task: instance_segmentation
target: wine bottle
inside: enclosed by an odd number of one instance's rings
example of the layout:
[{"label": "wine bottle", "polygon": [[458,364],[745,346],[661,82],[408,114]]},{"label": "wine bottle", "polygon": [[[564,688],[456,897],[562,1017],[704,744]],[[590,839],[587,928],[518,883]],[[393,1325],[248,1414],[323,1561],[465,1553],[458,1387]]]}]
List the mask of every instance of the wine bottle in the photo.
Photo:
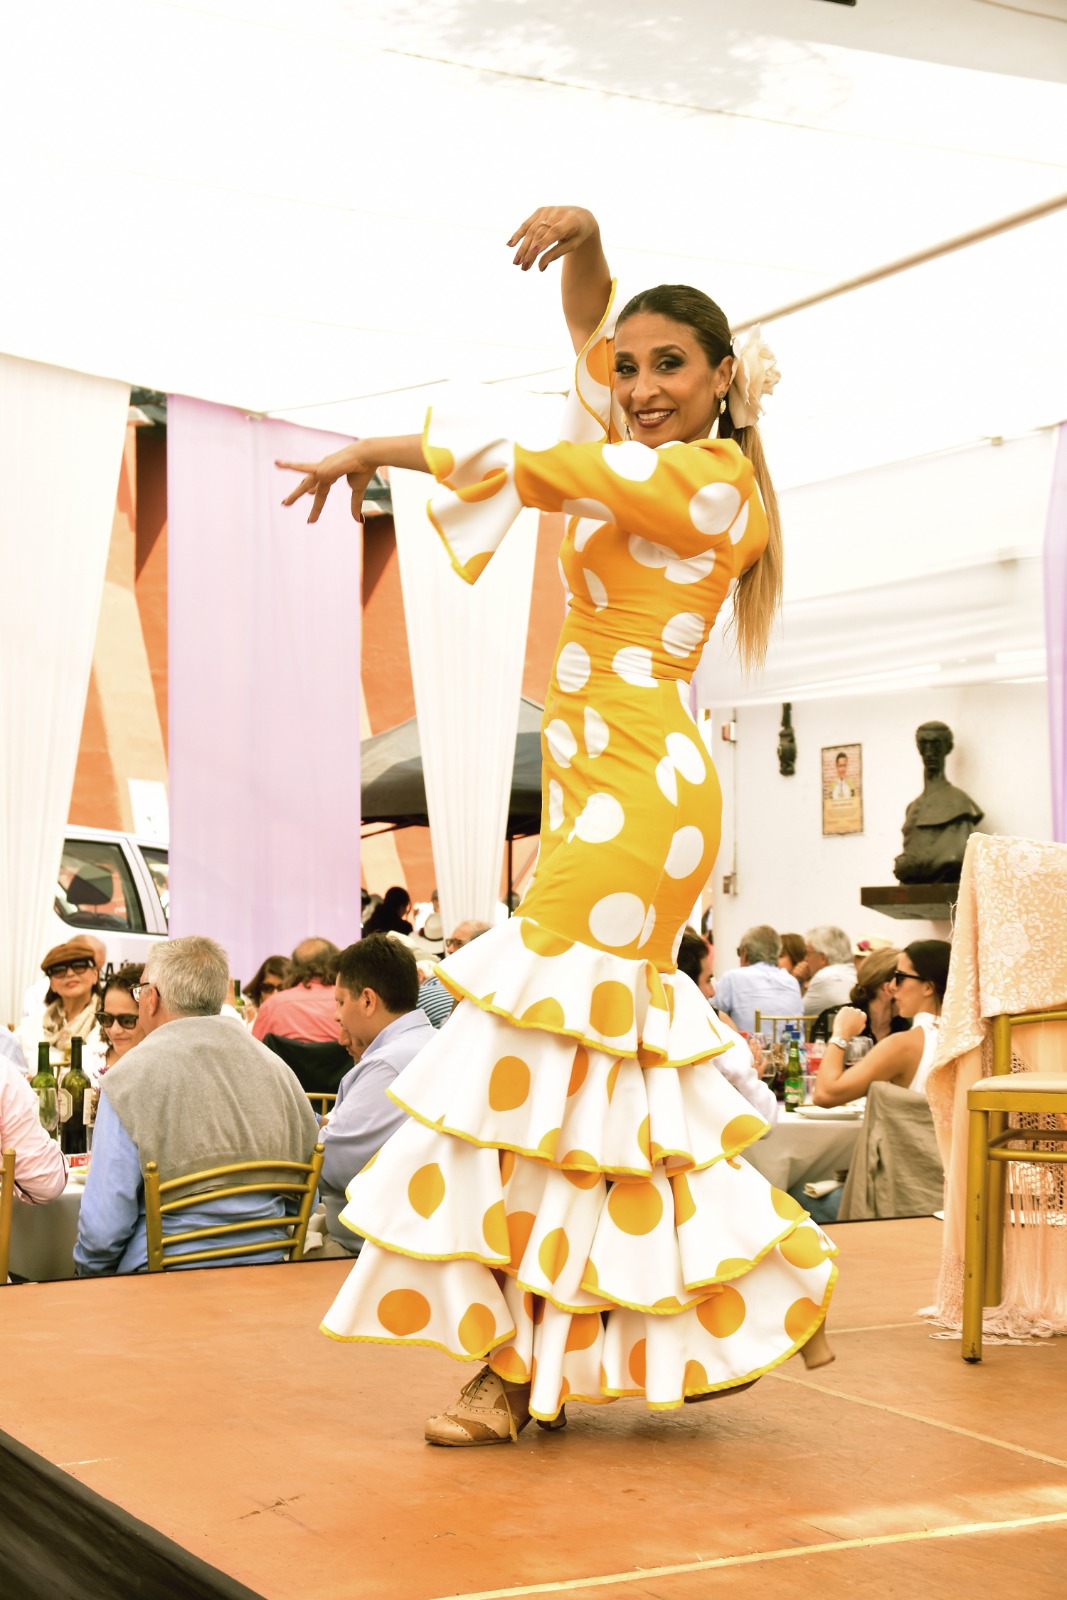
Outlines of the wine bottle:
[{"label": "wine bottle", "polygon": [[34,1089],[38,1097],[40,1122],[51,1136],[55,1137],[59,1119],[59,1111],[56,1078],[52,1070],[50,1058],[50,1047],[48,1041],[41,1041],[38,1048],[38,1065],[36,1074],[30,1079],[30,1087]]},{"label": "wine bottle", "polygon": [[241,983],[239,979],[235,977],[232,979],[234,996],[233,1003],[234,1007],[242,1021],[246,1021],[246,1004],[241,991]]},{"label": "wine bottle", "polygon": [[87,1147],[84,1113],[85,1092],[91,1092],[91,1082],[82,1067],[82,1038],[74,1036],[71,1042],[71,1063],[61,1088],[61,1146],[65,1154],[71,1155],[85,1152]]},{"label": "wine bottle", "polygon": [[804,1088],[803,1069],[798,1039],[794,1033],[790,1038],[784,1087],[784,1102],[786,1112],[792,1113],[804,1102]]}]

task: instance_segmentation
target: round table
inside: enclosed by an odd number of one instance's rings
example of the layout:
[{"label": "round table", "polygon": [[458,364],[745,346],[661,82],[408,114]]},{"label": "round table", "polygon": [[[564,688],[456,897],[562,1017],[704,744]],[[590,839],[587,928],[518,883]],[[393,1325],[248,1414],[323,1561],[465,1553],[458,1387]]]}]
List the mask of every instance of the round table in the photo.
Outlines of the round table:
[{"label": "round table", "polygon": [[834,1178],[837,1172],[849,1168],[863,1117],[818,1120],[799,1116],[782,1110],[775,1128],[744,1152],[745,1159],[779,1189],[787,1190],[799,1183],[810,1183]]}]

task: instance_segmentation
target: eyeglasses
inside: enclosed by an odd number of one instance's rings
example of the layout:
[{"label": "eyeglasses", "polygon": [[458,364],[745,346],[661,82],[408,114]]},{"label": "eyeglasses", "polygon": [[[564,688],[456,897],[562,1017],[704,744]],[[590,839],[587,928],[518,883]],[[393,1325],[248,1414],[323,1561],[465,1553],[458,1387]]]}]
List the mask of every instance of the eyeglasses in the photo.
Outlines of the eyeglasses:
[{"label": "eyeglasses", "polygon": [[260,994],[263,996],[280,992],[284,986],[281,982],[270,982],[264,981],[260,986]]},{"label": "eyeglasses", "polygon": [[155,985],[149,982],[144,982],[130,986],[130,990],[131,996],[135,1002],[139,1003],[141,996],[147,988],[155,988]]},{"label": "eyeglasses", "polygon": [[893,983],[898,984],[910,979],[921,981],[918,974],[905,972],[898,969],[892,972],[888,981]]},{"label": "eyeglasses", "polygon": [[446,950],[450,951],[454,951],[464,946],[467,941],[451,937],[444,940]]},{"label": "eyeglasses", "polygon": [[139,1024],[139,1014],[110,1014],[105,1011],[98,1011],[96,1015],[96,1020],[102,1031],[107,1031],[116,1026],[126,1031],[133,1031]]},{"label": "eyeglasses", "polygon": [[68,974],[82,974],[91,968],[95,970],[95,962],[90,958],[76,958],[70,961],[56,964],[46,970],[46,976],[51,979],[64,976]]}]

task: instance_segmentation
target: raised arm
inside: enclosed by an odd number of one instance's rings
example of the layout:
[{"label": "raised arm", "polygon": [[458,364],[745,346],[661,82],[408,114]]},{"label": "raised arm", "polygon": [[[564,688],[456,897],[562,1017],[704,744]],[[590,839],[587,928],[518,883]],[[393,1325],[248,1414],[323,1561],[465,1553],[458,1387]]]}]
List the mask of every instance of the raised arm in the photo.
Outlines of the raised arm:
[{"label": "raised arm", "polygon": [[519,227],[508,242],[510,248],[518,248],[513,263],[526,272],[537,262],[541,272],[556,259],[563,258],[561,287],[563,311],[575,352],[581,351],[600,323],[608,304],[612,277],[603,250],[598,223],[590,211],[573,206],[548,206],[539,208]]}]

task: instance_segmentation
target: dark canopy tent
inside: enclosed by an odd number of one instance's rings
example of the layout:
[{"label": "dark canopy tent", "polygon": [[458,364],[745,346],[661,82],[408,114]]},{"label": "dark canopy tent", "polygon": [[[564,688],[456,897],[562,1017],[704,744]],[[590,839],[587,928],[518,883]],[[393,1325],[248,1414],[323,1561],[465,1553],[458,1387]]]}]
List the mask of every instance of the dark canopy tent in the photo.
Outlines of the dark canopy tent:
[{"label": "dark canopy tent", "polygon": [[[383,832],[382,824],[396,828],[429,825],[417,717],[361,742],[362,825]],[[540,827],[541,799],[541,764],[540,727],[543,708],[525,697],[521,698],[507,825],[507,839],[538,834]]]}]

